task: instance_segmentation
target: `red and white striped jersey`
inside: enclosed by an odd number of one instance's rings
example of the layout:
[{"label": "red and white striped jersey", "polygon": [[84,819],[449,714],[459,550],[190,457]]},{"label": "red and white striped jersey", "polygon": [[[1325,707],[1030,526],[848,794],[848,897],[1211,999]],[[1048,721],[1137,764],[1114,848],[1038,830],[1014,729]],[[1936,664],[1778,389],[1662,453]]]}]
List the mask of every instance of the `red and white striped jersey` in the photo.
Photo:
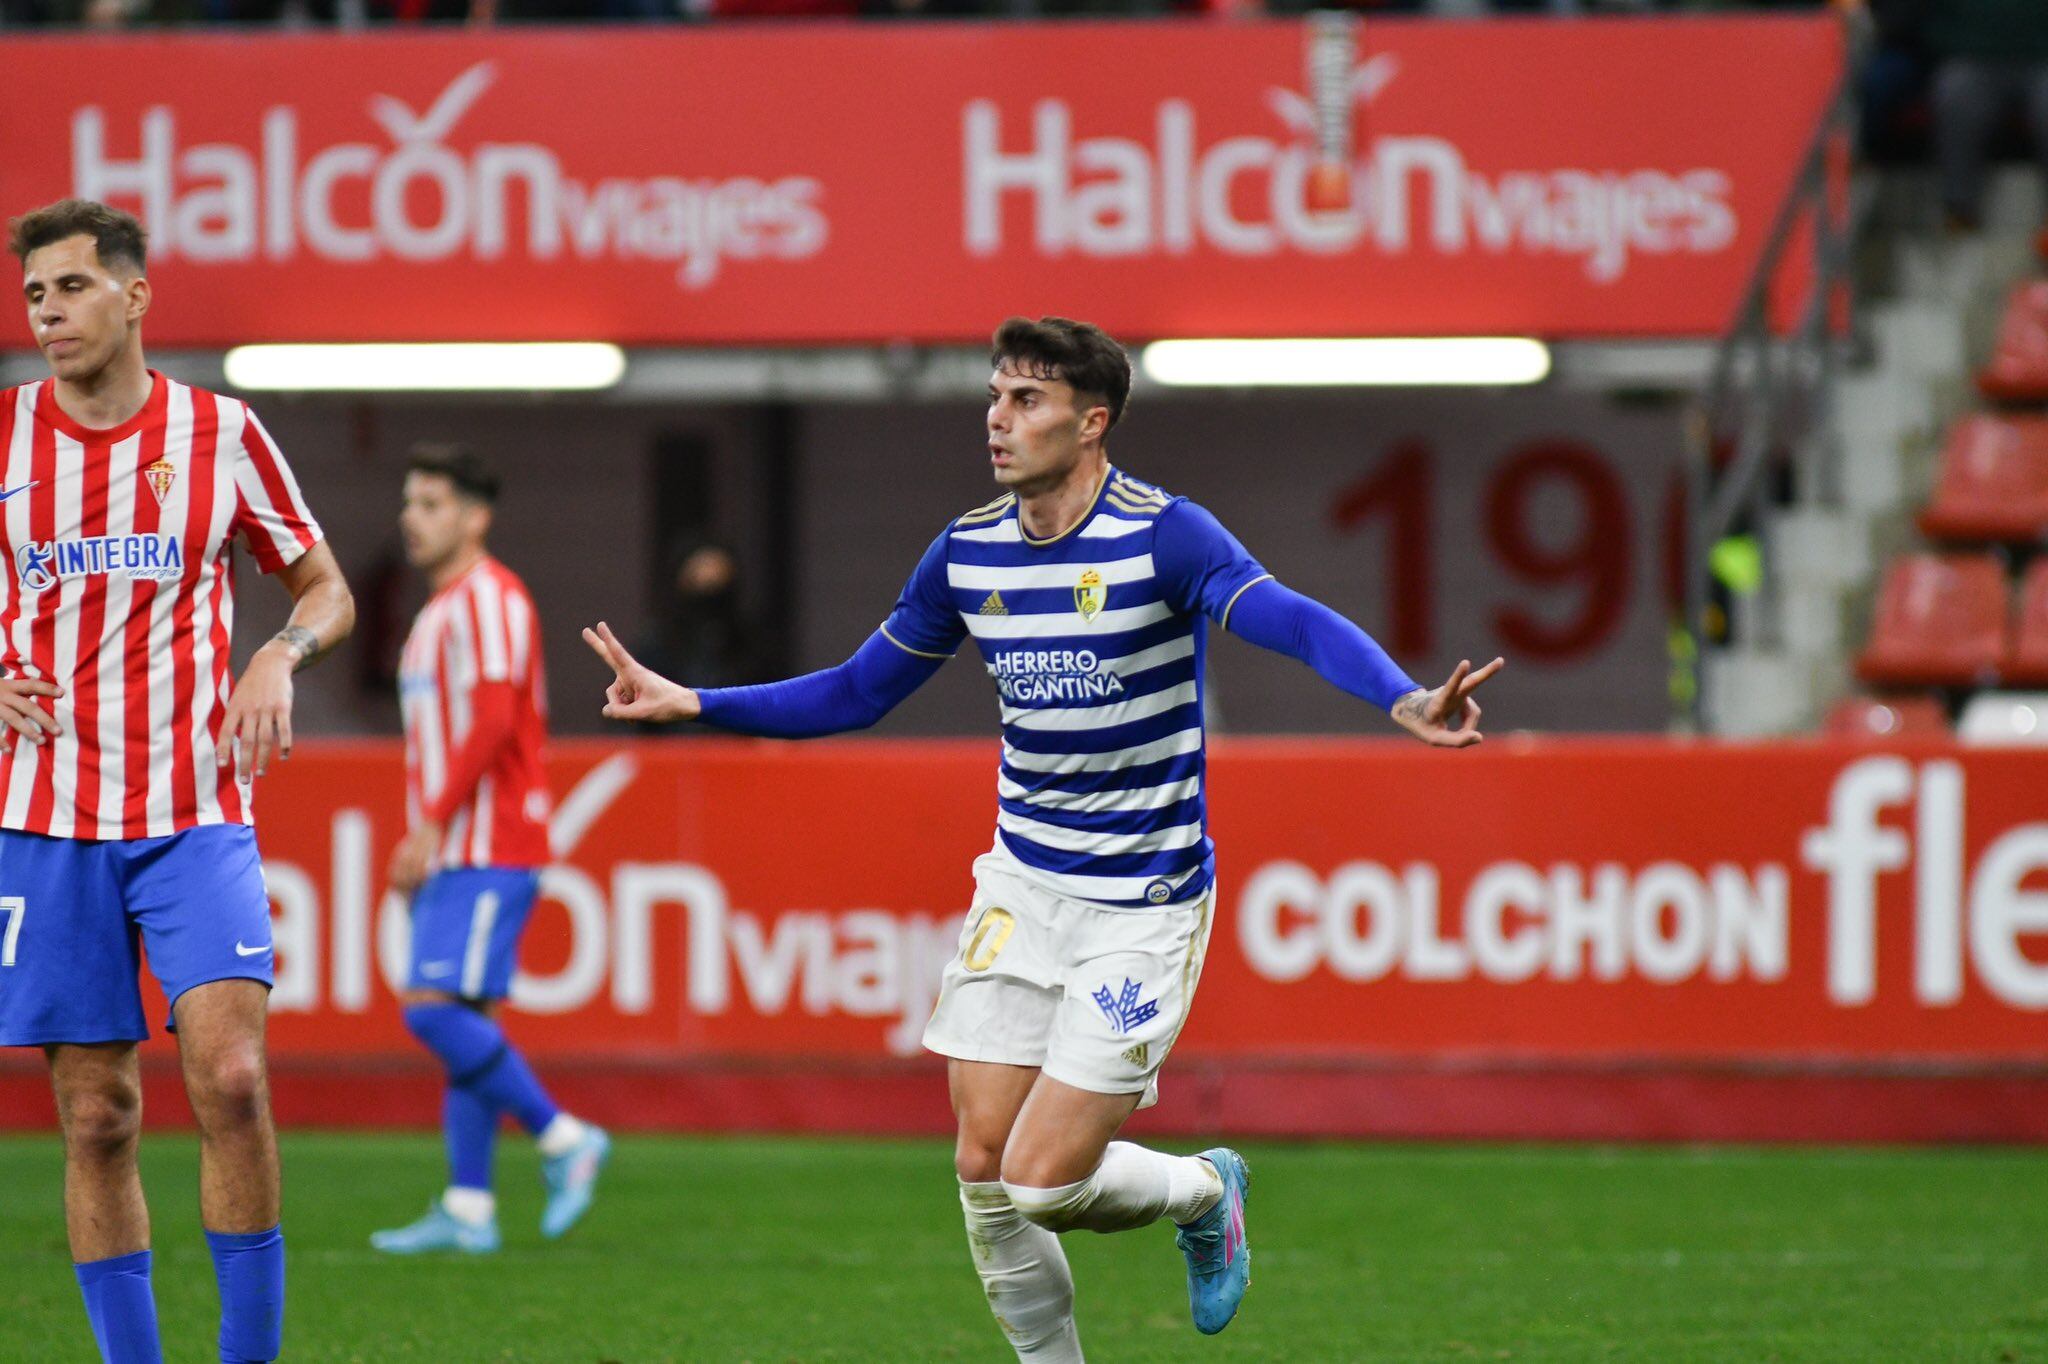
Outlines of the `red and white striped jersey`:
[{"label": "red and white striped jersey", "polygon": [[400,660],[400,692],[406,747],[408,818],[438,822],[447,831],[435,867],[542,866],[551,860],[548,839],[550,800],[540,756],[546,735],[546,694],[536,612],[523,582],[503,564],[487,556],[432,596],[413,623]]},{"label": "red and white striped jersey", "polygon": [[62,837],[101,839],[155,838],[198,825],[252,822],[250,792],[214,759],[232,681],[230,659],[234,597],[232,539],[241,535],[265,573],[288,566],[322,538],[287,465],[247,405],[169,380],[152,370],[153,389],[143,408],[125,424],[101,431],[82,427],[62,411],[50,380],[0,392],[0,588],[0,674],[55,681],[65,694],[38,700],[63,730],[42,746],[10,741],[0,753],[0,827]]}]

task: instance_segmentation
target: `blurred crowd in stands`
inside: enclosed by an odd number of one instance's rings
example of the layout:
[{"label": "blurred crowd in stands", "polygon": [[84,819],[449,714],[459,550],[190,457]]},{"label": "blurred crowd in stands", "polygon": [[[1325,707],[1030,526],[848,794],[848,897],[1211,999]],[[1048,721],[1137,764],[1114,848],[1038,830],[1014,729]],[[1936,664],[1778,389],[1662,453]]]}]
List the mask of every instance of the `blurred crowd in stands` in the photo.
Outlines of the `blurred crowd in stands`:
[{"label": "blurred crowd in stands", "polygon": [[106,29],[182,24],[337,25],[346,27],[416,23],[495,23],[645,21],[722,17],[861,16],[882,18],[1039,17],[1189,13],[1300,13],[1313,9],[1347,9],[1366,14],[1423,14],[1463,17],[1500,13],[1577,14],[1847,8],[1847,0],[0,0],[0,26],[71,26]]},{"label": "blurred crowd in stands", "polygon": [[1919,160],[1931,152],[1938,172],[1942,207],[1952,228],[1975,228],[1982,212],[1989,159],[2000,151],[2032,156],[2048,171],[2048,0],[1866,0],[1876,42],[1862,69],[1865,151],[1878,161]]}]

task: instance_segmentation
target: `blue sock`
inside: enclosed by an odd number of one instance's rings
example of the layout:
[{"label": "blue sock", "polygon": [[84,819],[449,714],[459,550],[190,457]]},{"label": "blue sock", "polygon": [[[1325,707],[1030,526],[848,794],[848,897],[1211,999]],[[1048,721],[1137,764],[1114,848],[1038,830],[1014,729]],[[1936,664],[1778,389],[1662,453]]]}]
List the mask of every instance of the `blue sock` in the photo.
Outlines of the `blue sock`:
[{"label": "blue sock", "polygon": [[152,1252],[146,1249],[135,1253],[76,1264],[75,1270],[95,1339],[106,1364],[163,1364],[151,1284]]},{"label": "blue sock", "polygon": [[252,1233],[204,1232],[214,1261],[221,1304],[220,1357],[224,1364],[245,1364],[276,1359],[280,1353],[285,1291],[285,1253],[281,1227]]},{"label": "blue sock", "polygon": [[487,1190],[492,1187],[492,1167],[499,1115],[493,1107],[471,1089],[450,1084],[444,1099],[444,1134],[451,1186]]},{"label": "blue sock", "polygon": [[481,1012],[453,1002],[409,1005],[403,1010],[407,1026],[445,1065],[451,1085],[470,1091],[495,1111],[508,1112],[530,1132],[538,1134],[560,1112],[523,1058],[514,1050],[496,1021]]}]

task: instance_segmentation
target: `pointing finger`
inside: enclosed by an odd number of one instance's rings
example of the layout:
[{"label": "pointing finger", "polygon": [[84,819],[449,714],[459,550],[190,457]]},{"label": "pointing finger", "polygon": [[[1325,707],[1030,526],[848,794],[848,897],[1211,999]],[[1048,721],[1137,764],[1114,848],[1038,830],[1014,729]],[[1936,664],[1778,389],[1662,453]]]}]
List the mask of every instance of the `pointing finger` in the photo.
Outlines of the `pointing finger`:
[{"label": "pointing finger", "polygon": [[605,642],[595,631],[587,627],[581,631],[584,640],[608,667],[613,668],[615,672],[619,670],[619,665],[612,655]]},{"label": "pointing finger", "polygon": [[1504,658],[1498,657],[1476,671],[1471,673],[1464,683],[1464,691],[1467,695],[1504,668]]},{"label": "pointing finger", "polygon": [[636,661],[627,649],[616,637],[606,622],[600,621],[597,626],[597,630],[609,648],[615,661],[615,666],[622,672],[636,667]]}]

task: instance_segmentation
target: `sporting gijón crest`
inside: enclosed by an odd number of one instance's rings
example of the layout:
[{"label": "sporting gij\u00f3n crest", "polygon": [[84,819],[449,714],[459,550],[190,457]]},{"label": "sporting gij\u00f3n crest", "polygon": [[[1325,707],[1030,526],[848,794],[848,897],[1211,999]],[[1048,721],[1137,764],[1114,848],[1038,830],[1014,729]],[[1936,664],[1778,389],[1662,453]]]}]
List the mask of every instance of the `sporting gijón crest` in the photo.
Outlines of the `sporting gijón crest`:
[{"label": "sporting gij\u00f3n crest", "polygon": [[1158,1000],[1140,1001],[1141,985],[1126,977],[1119,995],[1113,996],[1107,983],[1095,991],[1092,997],[1118,1032],[1127,1034],[1136,1027],[1154,1018],[1158,1012]]},{"label": "sporting gij\u00f3n crest", "polygon": [[145,468],[144,475],[159,506],[163,505],[172,487],[176,474],[176,467],[169,459],[159,458]]}]

